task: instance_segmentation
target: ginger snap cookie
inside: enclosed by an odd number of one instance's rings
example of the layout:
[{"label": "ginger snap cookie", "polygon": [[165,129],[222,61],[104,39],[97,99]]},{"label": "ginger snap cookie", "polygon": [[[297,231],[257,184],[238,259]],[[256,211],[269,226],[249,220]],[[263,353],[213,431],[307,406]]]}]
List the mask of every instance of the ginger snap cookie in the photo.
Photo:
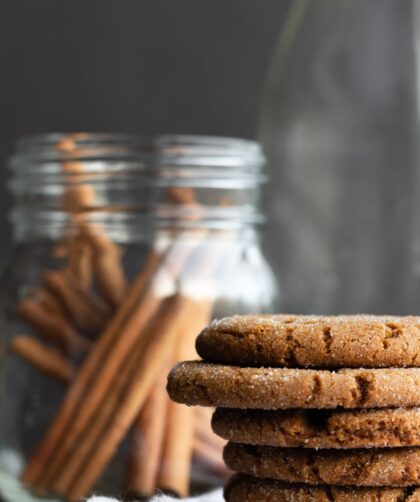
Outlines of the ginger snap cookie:
[{"label": "ginger snap cookie", "polygon": [[219,408],[214,413],[212,419],[212,426],[215,433],[225,439],[241,443],[282,447],[325,448],[368,448],[420,446],[420,408],[411,408],[352,410],[246,410]]},{"label": "ginger snap cookie", "polygon": [[169,374],[167,389],[172,400],[183,404],[232,408],[275,409],[305,408],[310,409],[357,408],[408,407],[420,406],[420,368],[352,369],[342,369],[337,371],[281,368],[246,368],[191,361],[177,364]]},{"label": "ginger snap cookie", "polygon": [[198,336],[196,343],[197,352],[204,360],[215,363],[248,366],[333,368],[382,367],[411,367],[420,366],[420,317],[397,317],[360,315],[327,317],[317,316],[270,315],[272,316],[235,316],[215,321]]},{"label": "ginger snap cookie", "polygon": [[263,480],[240,474],[232,477],[225,488],[224,496],[227,502],[420,502],[420,490],[415,487],[399,488],[368,488],[324,486],[310,486],[289,484],[269,479]]},{"label": "ginger snap cookie", "polygon": [[254,476],[260,478],[270,478],[290,483],[301,483],[313,485],[325,484],[330,485],[375,486],[386,486],[390,487],[411,486],[420,484],[420,448],[375,449],[353,450],[303,450],[299,448],[280,448],[228,443],[224,450],[224,459],[227,466],[234,471]]}]

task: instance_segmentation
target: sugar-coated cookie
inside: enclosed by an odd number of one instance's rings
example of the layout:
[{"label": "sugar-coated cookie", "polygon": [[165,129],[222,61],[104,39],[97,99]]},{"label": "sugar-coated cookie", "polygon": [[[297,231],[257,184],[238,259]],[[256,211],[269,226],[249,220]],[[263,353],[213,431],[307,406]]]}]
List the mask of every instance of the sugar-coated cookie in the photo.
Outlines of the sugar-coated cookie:
[{"label": "sugar-coated cookie", "polygon": [[420,408],[411,408],[348,410],[246,410],[223,408],[217,408],[212,417],[212,425],[214,432],[223,438],[235,442],[250,444],[284,447],[325,448],[343,449],[352,448],[370,448],[416,446],[420,446]]},{"label": "sugar-coated cookie", "polygon": [[420,366],[420,317],[401,317],[358,315],[344,316],[316,316],[267,315],[263,316],[235,316],[215,321],[198,336],[196,346],[199,355],[206,361],[218,363],[248,366],[328,368],[357,367],[407,367]]},{"label": "sugar-coated cookie", "polygon": [[268,479],[263,480],[240,474],[232,477],[225,488],[224,494],[226,502],[420,502],[420,490],[414,487],[400,488],[369,488],[322,486],[294,485]]},{"label": "sugar-coated cookie", "polygon": [[274,409],[306,408],[311,409],[357,408],[408,407],[420,406],[420,368],[352,369],[342,369],[337,371],[281,368],[246,368],[191,361],[180,363],[173,368],[168,377],[168,393],[174,401],[189,405],[214,406],[233,408]]},{"label": "sugar-coated cookie", "polygon": [[351,450],[313,450],[297,448],[279,448],[267,446],[257,446],[234,443],[228,443],[224,450],[224,459],[228,467],[234,471],[254,476],[260,478],[270,478],[290,483],[301,483],[313,485],[320,485],[385,486],[392,487],[411,486],[420,484],[420,448],[402,448]]}]

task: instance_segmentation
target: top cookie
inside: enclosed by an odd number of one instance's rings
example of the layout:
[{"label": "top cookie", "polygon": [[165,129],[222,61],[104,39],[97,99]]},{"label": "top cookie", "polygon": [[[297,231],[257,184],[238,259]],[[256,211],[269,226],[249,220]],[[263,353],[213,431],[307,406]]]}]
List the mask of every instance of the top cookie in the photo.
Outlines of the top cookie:
[{"label": "top cookie", "polygon": [[197,352],[206,361],[231,365],[308,368],[368,368],[420,366],[420,317],[400,317],[361,315],[337,316],[305,316],[285,315],[257,316],[235,316],[215,321],[198,336],[196,343]]}]

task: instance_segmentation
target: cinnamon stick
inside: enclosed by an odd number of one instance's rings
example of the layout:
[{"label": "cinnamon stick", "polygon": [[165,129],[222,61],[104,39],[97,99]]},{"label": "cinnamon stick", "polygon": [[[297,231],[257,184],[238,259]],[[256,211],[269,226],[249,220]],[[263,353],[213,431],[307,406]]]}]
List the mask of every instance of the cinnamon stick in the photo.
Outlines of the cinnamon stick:
[{"label": "cinnamon stick", "polygon": [[52,294],[48,290],[41,288],[33,288],[30,293],[29,297],[33,298],[40,303],[50,312],[62,316],[66,315],[65,311],[62,305],[58,299]]},{"label": "cinnamon stick", "polygon": [[[75,177],[78,176],[80,179],[80,175],[72,175],[71,186],[67,187],[63,195],[63,207],[66,212],[75,214],[94,208],[96,201],[95,190],[91,185],[79,183],[78,185]],[[68,171],[79,163],[69,163],[64,164],[73,167],[68,167]]]},{"label": "cinnamon stick", "polygon": [[84,290],[78,289],[72,278],[62,271],[51,271],[44,273],[43,280],[47,288],[57,296],[61,301],[68,315],[79,329],[84,332],[96,334],[101,332],[109,321],[109,312],[105,305],[101,304],[100,301]]},{"label": "cinnamon stick", "polygon": [[158,488],[164,492],[179,497],[184,497],[188,495],[189,489],[190,469],[193,450],[193,441],[194,437],[193,432],[193,410],[186,406],[170,402],[168,414],[169,420],[166,427],[166,434],[158,478],[157,483]]},{"label": "cinnamon stick", "polygon": [[96,194],[92,185],[85,182],[90,178],[86,175],[83,163],[72,159],[72,155],[77,149],[77,140],[83,137],[81,135],[69,135],[58,140],[57,146],[57,150],[64,154],[69,154],[69,159],[61,163],[63,170],[67,175],[69,179],[69,186],[67,186],[63,195],[63,208],[66,212],[73,213],[78,213],[88,208],[93,207],[96,199]]},{"label": "cinnamon stick", "polygon": [[92,246],[93,256],[92,262],[94,275],[101,293],[106,301],[113,307],[118,306],[122,300],[127,290],[127,281],[122,264],[122,251],[120,246],[106,237],[104,232],[102,232],[96,227],[91,226],[86,223],[80,226],[81,230],[90,241]]},{"label": "cinnamon stick", "polygon": [[63,195],[63,209],[67,212],[74,215],[74,224],[92,244],[93,255],[92,259],[93,271],[99,287],[105,299],[114,307],[118,305],[127,289],[127,284],[121,261],[121,248],[106,236],[104,229],[98,225],[94,226],[89,223],[85,211],[97,207],[96,192],[91,179],[92,175],[87,175],[84,162],[71,160],[71,154],[77,151],[77,140],[83,136],[77,135],[68,135],[60,140],[57,145],[57,150],[70,155],[70,160],[62,163],[63,171],[68,175],[70,182]]},{"label": "cinnamon stick", "polygon": [[[163,446],[162,442],[165,436],[164,428],[167,424],[155,418],[166,416],[158,407],[159,400],[155,397],[160,396],[160,403],[163,395],[166,406],[170,406],[166,392],[166,377],[164,382],[158,382],[153,389],[151,398],[149,397],[144,405],[139,417],[134,426],[131,441],[131,451],[124,483],[126,494],[131,498],[149,496],[156,492],[159,468],[160,454]],[[167,192],[167,201],[173,204],[183,204],[196,205],[194,190],[188,187],[170,187]],[[141,446],[135,441],[136,437],[142,437]],[[155,423],[155,428],[150,424]]]},{"label": "cinnamon stick", "polygon": [[[76,379],[63,402],[61,407],[42,441],[28,463],[22,477],[22,482],[26,485],[34,485],[47,475],[48,467],[57,452],[57,448],[72,429],[76,428],[73,437],[78,435],[99,405],[106,397],[106,392],[125,359],[130,352],[140,329],[146,322],[154,310],[154,301],[146,302],[146,308],[136,315],[140,298],[144,297],[144,290],[159,266],[162,257],[152,252],[144,269],[131,286],[125,299],[121,304],[116,313],[99,339],[80,370]],[[90,390],[90,398],[85,400]]]},{"label": "cinnamon stick", "polygon": [[54,246],[51,253],[54,258],[61,259],[67,259],[69,254],[69,242],[68,238],[64,237],[62,237]]},{"label": "cinnamon stick", "polygon": [[[79,408],[77,416],[72,422],[71,426],[67,431],[54,458],[50,462],[43,477],[46,487],[56,478],[55,488],[59,491],[60,479],[60,473],[64,472],[63,476],[69,476],[72,471],[70,463],[79,461],[74,454],[69,455],[74,449],[74,442],[80,443],[80,448],[85,447],[85,443],[80,438],[88,428],[93,419],[94,428],[106,416],[105,412],[97,407],[107,407],[111,405],[110,393],[115,393],[118,386],[118,382],[128,374],[130,367],[126,361],[128,357],[132,357],[131,351],[143,346],[149,337],[153,337],[153,332],[148,330],[148,324],[159,309],[161,299],[153,293],[153,283],[143,293],[142,298],[138,303],[142,308],[136,308],[121,331],[112,349],[112,353],[101,369],[94,382],[92,390],[83,400],[84,405]],[[123,387],[129,385],[129,376],[127,376]],[[99,411],[100,416],[95,418]],[[106,402],[102,405],[104,398]],[[129,367],[128,371],[125,366]]]},{"label": "cinnamon stick", "polygon": [[[72,455],[68,457],[68,462],[66,459],[68,452],[72,451],[73,444],[77,441],[81,448],[87,449],[86,444],[91,443],[93,448],[97,450],[94,454],[94,460],[85,465],[83,470],[84,478],[79,471],[78,483],[74,489],[78,495],[77,490],[95,481],[109,461],[109,455],[114,451],[121,439],[121,434],[125,434],[128,428],[131,424],[130,420],[134,419],[131,414],[136,410],[137,399],[144,397],[144,389],[142,386],[142,378],[147,384],[150,376],[148,373],[140,373],[139,381],[135,376],[133,386],[137,382],[136,392],[138,394],[127,400],[127,404],[129,412],[126,416],[124,413],[124,407],[120,412],[117,408],[116,412],[118,417],[117,424],[124,424],[124,427],[111,431],[111,439],[107,437],[105,443],[108,446],[105,448],[103,438],[99,441],[97,436],[86,433],[88,438],[88,442],[79,442],[76,438],[81,434],[88,423],[86,416],[86,398],[85,401],[85,408],[81,410],[83,419],[82,426],[79,420],[73,420],[72,427],[76,432],[75,436],[68,431],[63,443],[61,443],[58,453],[55,457],[54,461],[50,463],[46,480],[47,487],[57,476],[57,480],[53,487],[60,493],[65,493],[66,486],[69,482],[69,477],[75,467],[79,464],[82,469],[83,455],[78,452],[72,452]],[[185,245],[181,240],[180,250],[184,260],[190,255],[190,246],[187,247],[188,251],[187,253]],[[97,421],[106,415],[102,406],[102,410],[97,410],[99,415],[93,425],[97,425]],[[90,397],[87,407],[91,407],[91,400],[97,398],[97,388]],[[186,318],[193,317],[196,312],[196,303],[191,309],[191,315]],[[179,273],[175,267],[172,271],[175,277],[179,277]],[[150,297],[150,292],[145,292],[144,297],[144,301]],[[62,475],[66,482],[60,480],[60,472],[67,473]],[[144,308],[140,301],[139,308],[140,313]],[[141,363],[140,366],[147,369],[148,365]],[[188,300],[187,304],[195,303],[188,299],[184,300]],[[179,259],[177,265],[180,269]],[[107,409],[108,402],[104,404]],[[102,378],[97,380],[102,383]],[[173,253],[167,253],[171,257]],[[159,272],[155,276],[159,278]],[[165,264],[170,260],[165,260]],[[139,357],[143,357],[143,353]],[[137,406],[141,406],[142,402]],[[200,247],[198,252],[201,252]],[[121,412],[122,418],[120,417]]]},{"label": "cinnamon stick", "polygon": [[25,335],[17,335],[12,338],[9,345],[10,349],[22,358],[38,369],[38,370],[47,375],[52,376],[67,384],[71,382],[75,374],[75,368],[57,351],[46,346],[32,337]]},{"label": "cinnamon stick", "polygon": [[100,251],[96,250],[94,257],[94,273],[100,289],[104,297],[111,306],[117,306],[122,300],[127,287],[126,278],[121,265],[121,253],[116,253],[110,249]]},{"label": "cinnamon stick", "polygon": [[193,207],[198,209],[201,205],[197,203],[195,191],[192,187],[184,186],[172,186],[167,188],[166,195],[166,199],[168,203],[176,205],[189,206]]},{"label": "cinnamon stick", "polygon": [[[88,457],[84,458],[76,452],[71,457],[70,462],[78,464],[78,470],[72,480],[65,486],[59,488],[67,488],[59,492],[65,494],[71,501],[75,501],[86,495],[95,483],[114,454],[119,444],[134,421],[139,411],[144,403],[162,365],[172,352],[179,332],[179,327],[194,313],[195,304],[187,298],[177,294],[165,301],[161,307],[165,311],[162,313],[158,312],[154,322],[150,324],[147,333],[151,335],[143,338],[149,339],[147,345],[135,354],[134,368],[123,396],[120,401],[116,401],[112,414],[102,430],[98,431],[96,426],[91,428],[92,432],[88,436],[93,447],[90,452]],[[69,462],[61,472],[68,472]],[[103,409],[101,415],[96,419],[100,419],[103,415]],[[57,489],[57,482],[53,485]]]},{"label": "cinnamon stick", "polygon": [[[167,369],[162,374],[164,378],[159,379],[150,393],[133,427],[129,456],[125,480],[125,493],[128,498],[152,496],[155,492],[158,467],[161,456],[162,444],[166,419],[166,411],[169,401],[165,388]],[[66,384],[71,382],[76,372],[75,368],[70,364],[55,350],[47,347],[30,336],[24,335],[14,336],[9,345],[10,349],[39,371],[49,376],[56,378]]]},{"label": "cinnamon stick", "polygon": [[133,430],[130,439],[130,450],[124,482],[124,492],[128,498],[150,497],[155,493],[159,464],[161,457],[169,400],[166,390],[166,375],[168,371],[165,365],[161,376],[156,382],[144,404],[139,415],[134,424]]},{"label": "cinnamon stick", "polygon": [[[194,428],[194,413],[192,408],[170,401],[169,407],[165,438],[157,484],[158,488],[164,491],[180,497],[187,496],[189,489],[190,468],[193,450]],[[179,336],[175,362],[196,357],[194,342],[197,335],[208,323],[211,315],[212,301],[206,300],[199,303],[191,300],[191,315],[185,319],[185,323],[180,326]]]},{"label": "cinnamon stick", "polygon": [[42,304],[31,298],[25,298],[19,304],[17,310],[19,317],[29,324],[37,333],[46,340],[55,344],[67,355],[79,358],[85,355],[90,348],[91,344],[79,335],[65,319],[61,316],[48,311]]},{"label": "cinnamon stick", "polygon": [[[165,388],[167,371],[165,370],[161,379],[156,383],[144,405],[142,410],[134,426],[130,454],[125,482],[125,493],[131,497],[137,496],[151,496],[155,491],[157,484],[157,474],[159,465],[168,401]],[[55,351],[46,347],[31,337],[22,335],[12,339],[10,348],[42,372],[55,377],[66,383],[70,382],[75,373],[75,369],[61,356]],[[227,470],[223,466],[221,452],[225,442],[213,434],[210,429],[210,422],[211,412],[204,415],[199,414],[194,410],[195,435],[194,444],[194,452],[201,460],[206,462],[216,473],[226,474]],[[190,358],[194,356],[190,353],[186,356]]]},{"label": "cinnamon stick", "polygon": [[68,255],[68,264],[67,268],[69,273],[74,279],[79,288],[88,291],[92,285],[93,275],[93,256],[92,249],[88,241],[80,236],[76,236],[72,241],[69,247],[70,247]]},{"label": "cinnamon stick", "polygon": [[[161,457],[162,446],[167,413],[166,409],[169,402],[165,388],[167,370],[161,374],[165,377],[158,380],[146,401],[134,425],[131,440],[129,456],[124,484],[124,492],[128,498],[152,496],[155,492],[157,484],[157,474]],[[42,373],[56,378],[66,384],[70,384],[77,370],[55,350],[48,347],[27,334],[13,337],[9,345],[10,349]],[[222,451],[226,442],[217,436],[209,430],[209,421],[204,422],[203,418],[208,419],[208,416],[203,416],[194,412],[195,433],[194,442],[194,455],[217,474],[225,476],[230,472],[223,463]]]}]

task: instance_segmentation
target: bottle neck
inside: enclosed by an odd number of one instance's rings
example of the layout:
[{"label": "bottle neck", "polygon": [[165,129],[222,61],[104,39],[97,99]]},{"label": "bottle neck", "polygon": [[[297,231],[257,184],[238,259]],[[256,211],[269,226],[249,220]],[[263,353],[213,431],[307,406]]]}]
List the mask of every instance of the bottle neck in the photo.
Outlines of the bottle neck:
[{"label": "bottle neck", "polygon": [[94,231],[98,229],[118,241],[127,242],[144,239],[145,234],[170,232],[187,233],[203,228],[213,231],[246,233],[262,221],[259,206],[260,185],[264,180],[262,169],[264,158],[257,143],[247,141],[221,138],[185,137],[162,137],[146,140],[131,136],[113,135],[76,134],[72,135],[50,135],[19,140],[17,151],[10,161],[12,172],[10,187],[15,197],[15,205],[11,215],[16,241],[38,237],[58,238],[64,234],[77,232],[81,222]]}]

